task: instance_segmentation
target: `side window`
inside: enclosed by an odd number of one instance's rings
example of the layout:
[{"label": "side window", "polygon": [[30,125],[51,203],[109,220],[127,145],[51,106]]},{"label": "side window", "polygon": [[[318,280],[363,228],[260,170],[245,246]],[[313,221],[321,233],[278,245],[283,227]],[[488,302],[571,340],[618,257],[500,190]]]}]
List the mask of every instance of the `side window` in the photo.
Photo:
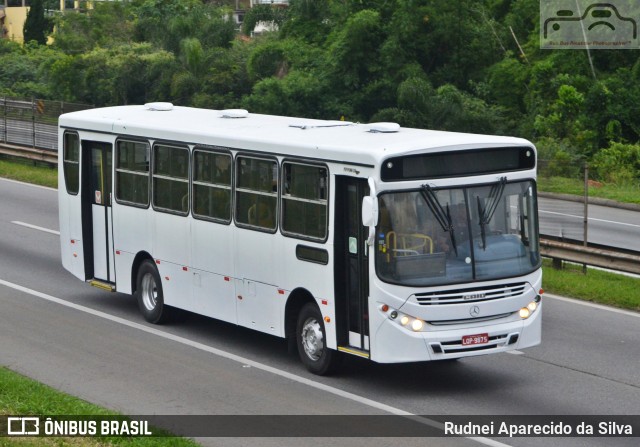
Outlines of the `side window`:
[{"label": "side window", "polygon": [[194,149],[192,194],[193,200],[193,214],[197,217],[222,221],[228,223],[231,219],[231,169],[232,159],[230,154],[206,151]]},{"label": "side window", "polygon": [[115,161],[116,163],[116,192],[116,200],[139,206],[147,207],[149,203],[149,144],[144,142],[122,141],[117,141]]},{"label": "side window", "polygon": [[66,189],[69,194],[77,195],[79,188],[79,154],[80,150],[79,137],[76,133],[65,132],[63,139],[63,167]]},{"label": "side window", "polygon": [[285,162],[283,166],[282,225],[282,233],[314,239],[323,240],[327,237],[327,197],[328,173],[326,167]]},{"label": "side window", "polygon": [[275,160],[262,159],[240,156],[236,159],[236,196],[235,200],[236,220],[238,224],[242,224],[256,228],[272,231],[276,230],[278,173],[278,166]]},{"label": "side window", "polygon": [[153,206],[161,210],[186,215],[189,210],[189,149],[182,147],[178,147],[158,144],[153,146]]}]

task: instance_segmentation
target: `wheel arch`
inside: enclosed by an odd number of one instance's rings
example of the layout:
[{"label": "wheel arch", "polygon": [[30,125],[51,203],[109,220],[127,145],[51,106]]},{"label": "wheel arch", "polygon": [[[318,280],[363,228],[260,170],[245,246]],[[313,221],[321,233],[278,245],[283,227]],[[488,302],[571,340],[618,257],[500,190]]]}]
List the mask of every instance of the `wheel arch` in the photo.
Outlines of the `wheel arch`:
[{"label": "wheel arch", "polygon": [[297,321],[300,310],[308,303],[314,303],[317,307],[317,303],[312,294],[307,289],[301,288],[295,288],[289,295],[285,308],[285,337],[290,340],[295,340]]},{"label": "wheel arch", "polygon": [[141,265],[145,260],[150,260],[148,261],[154,262],[153,258],[149,253],[145,251],[141,251],[136,255],[132,264],[131,273],[131,293],[133,296],[136,292],[137,286],[137,279],[138,271]]}]

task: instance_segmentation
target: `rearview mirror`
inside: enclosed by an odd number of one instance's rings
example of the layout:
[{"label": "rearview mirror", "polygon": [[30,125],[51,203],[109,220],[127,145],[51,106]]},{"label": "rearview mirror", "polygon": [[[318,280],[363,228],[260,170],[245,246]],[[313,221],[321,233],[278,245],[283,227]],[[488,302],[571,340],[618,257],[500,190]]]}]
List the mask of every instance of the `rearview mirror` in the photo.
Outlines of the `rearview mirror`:
[{"label": "rearview mirror", "polygon": [[371,227],[375,227],[377,225],[378,217],[378,204],[376,198],[369,196],[363,197],[362,208],[362,222],[363,226]]},{"label": "rearview mirror", "polygon": [[363,198],[361,214],[362,216],[362,223],[369,228],[369,232],[367,240],[367,245],[372,246],[375,238],[375,228],[378,222],[378,217],[379,211],[375,182],[370,176],[368,183],[370,191],[370,195]]}]

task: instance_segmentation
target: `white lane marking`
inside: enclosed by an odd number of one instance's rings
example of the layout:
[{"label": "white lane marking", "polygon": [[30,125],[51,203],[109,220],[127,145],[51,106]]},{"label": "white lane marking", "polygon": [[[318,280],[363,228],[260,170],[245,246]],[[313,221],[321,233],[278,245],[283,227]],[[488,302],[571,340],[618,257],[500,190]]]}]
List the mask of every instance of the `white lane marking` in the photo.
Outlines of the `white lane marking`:
[{"label": "white lane marking", "polygon": [[[103,312],[70,302],[5,280],[0,279],[0,284],[18,291],[70,308],[89,314],[135,329],[210,353],[239,363],[245,366],[250,366],[331,394],[392,414],[407,417],[413,420],[439,429],[444,430],[444,424],[417,415],[367,398],[275,368],[235,354],[228,352],[179,336],[137,323]],[[482,444],[494,447],[510,447],[509,445],[483,437],[468,437],[466,438]]]},{"label": "white lane marking", "polygon": [[549,298],[570,303],[607,311],[621,314],[633,317],[640,318],[640,313],[608,306],[580,300],[565,297],[551,294],[546,292],[542,295],[543,299]]},{"label": "white lane marking", "polygon": [[504,351],[508,354],[517,355],[524,355],[524,352],[516,350],[511,350],[509,351]]},{"label": "white lane marking", "polygon": [[57,192],[57,188],[48,187],[34,184],[6,178],[0,177],[0,181],[1,180],[8,182],[27,186],[31,186],[31,187],[43,189]]},{"label": "white lane marking", "polygon": [[60,231],[53,230],[38,226],[19,221],[11,221],[11,223],[21,226],[44,232],[51,233],[51,234],[60,235]]},{"label": "white lane marking", "polygon": [[[607,223],[626,226],[635,227],[640,228],[640,225],[614,221],[596,218],[589,217],[587,221],[594,221]],[[551,211],[539,210],[539,213],[558,215],[563,216],[570,217],[583,220],[584,216],[575,215]]]}]

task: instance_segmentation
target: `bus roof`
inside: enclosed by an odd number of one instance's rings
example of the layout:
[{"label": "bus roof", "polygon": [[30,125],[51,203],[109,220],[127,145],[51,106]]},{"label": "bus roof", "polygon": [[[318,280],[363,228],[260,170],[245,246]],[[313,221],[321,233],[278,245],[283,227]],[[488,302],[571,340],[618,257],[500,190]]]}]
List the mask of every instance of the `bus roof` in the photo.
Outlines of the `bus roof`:
[{"label": "bus roof", "polygon": [[168,103],[156,103],[169,110],[152,110],[154,106],[120,106],[85,110],[61,115],[59,121],[60,127],[126,136],[248,150],[266,151],[270,153],[374,165],[389,157],[421,151],[440,151],[512,146],[533,146],[529,141],[520,138],[427,130],[397,127],[389,123],[358,124],[341,121],[329,121],[247,113],[241,110],[224,111],[174,106]]}]

